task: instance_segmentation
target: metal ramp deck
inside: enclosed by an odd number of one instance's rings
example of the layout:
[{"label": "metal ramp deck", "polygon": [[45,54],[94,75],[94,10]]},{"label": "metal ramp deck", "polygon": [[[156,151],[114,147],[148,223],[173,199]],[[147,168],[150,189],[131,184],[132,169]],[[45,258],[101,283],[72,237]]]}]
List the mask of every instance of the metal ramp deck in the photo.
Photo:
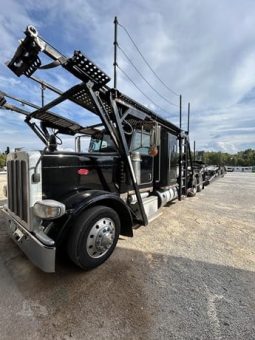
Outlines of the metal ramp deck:
[{"label": "metal ramp deck", "polygon": [[[53,115],[49,113],[49,110],[66,100],[69,100],[99,116],[105,128],[108,132],[123,158],[129,171],[133,187],[135,191],[140,211],[141,220],[141,224],[148,225],[148,219],[146,215],[131,161],[127,140],[124,127],[129,120],[146,128],[150,128],[154,124],[159,124],[173,134],[179,136],[181,129],[158,115],[154,112],[125,95],[121,93],[116,89],[111,89],[107,85],[111,78],[80,51],[75,51],[71,58],[67,58],[42,38],[38,34],[37,30],[32,26],[28,26],[25,32],[26,36],[21,43],[12,59],[6,65],[18,76],[25,75],[30,78],[37,69],[50,69],[61,65],[61,66],[83,82],[71,88],[63,93],[59,91],[59,96],[55,99],[40,108],[36,108],[36,110],[28,115],[26,120],[29,124],[29,119],[36,118],[48,123],[58,125],[61,129],[65,128],[73,132],[83,132],[82,128],[77,124]],[[39,56],[38,56],[41,51],[54,61],[49,64],[42,66]],[[53,88],[50,84],[49,89]]]}]

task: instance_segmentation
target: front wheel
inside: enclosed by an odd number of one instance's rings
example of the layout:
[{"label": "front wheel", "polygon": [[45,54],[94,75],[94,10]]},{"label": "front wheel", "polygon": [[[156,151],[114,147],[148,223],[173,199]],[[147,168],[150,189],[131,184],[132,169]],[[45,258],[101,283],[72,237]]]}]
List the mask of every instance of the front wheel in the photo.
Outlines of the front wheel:
[{"label": "front wheel", "polygon": [[79,216],[74,225],[68,243],[68,252],[69,256],[74,263],[84,269],[90,269],[101,265],[112,253],[118,241],[120,230],[120,220],[118,214],[113,209],[102,206],[96,206],[87,210]]}]

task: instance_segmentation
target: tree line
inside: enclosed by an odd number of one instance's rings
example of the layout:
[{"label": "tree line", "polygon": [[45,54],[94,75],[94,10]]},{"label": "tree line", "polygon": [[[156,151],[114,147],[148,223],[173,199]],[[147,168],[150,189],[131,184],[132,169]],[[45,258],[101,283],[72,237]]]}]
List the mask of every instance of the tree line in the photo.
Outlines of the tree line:
[{"label": "tree line", "polygon": [[6,164],[6,154],[4,153],[2,154],[0,154],[0,168],[3,168]]},{"label": "tree line", "polygon": [[[234,154],[225,153],[221,152],[205,151],[200,151],[196,152],[196,160],[202,161],[207,164],[210,165],[215,165],[220,164],[218,165],[237,166],[255,166],[255,150],[251,149],[247,149]],[[6,152],[1,154],[0,155],[0,168],[3,168],[6,164]]]},{"label": "tree line", "polygon": [[199,160],[204,162],[209,165],[215,165],[220,164],[218,165],[233,166],[255,166],[255,150],[253,149],[247,149],[234,154],[232,154],[220,152],[216,152],[200,151],[196,152],[196,160]]}]

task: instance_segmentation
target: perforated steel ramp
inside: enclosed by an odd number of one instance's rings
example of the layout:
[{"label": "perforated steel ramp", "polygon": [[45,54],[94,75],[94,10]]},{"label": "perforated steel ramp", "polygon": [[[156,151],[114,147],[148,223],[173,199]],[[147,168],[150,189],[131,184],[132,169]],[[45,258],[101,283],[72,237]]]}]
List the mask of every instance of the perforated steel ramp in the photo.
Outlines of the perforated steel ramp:
[{"label": "perforated steel ramp", "polygon": [[[73,94],[67,98],[75,102],[90,111],[97,114],[97,109],[93,101],[92,100],[87,88],[86,85],[82,86],[82,87],[79,85],[74,88]],[[76,92],[75,90],[76,87]]]},{"label": "perforated steel ramp", "polygon": [[57,128],[61,128],[70,130],[74,133],[75,133],[81,129],[83,128],[78,124],[66,118],[58,116],[58,115],[50,113],[51,112],[42,112],[38,111],[40,112],[36,112],[33,114],[33,118],[38,119],[44,122],[48,125],[52,124],[52,126],[54,126]]},{"label": "perforated steel ramp", "polygon": [[97,66],[86,56],[80,51],[75,51],[73,57],[68,59],[67,60],[65,64],[63,65],[64,67],[65,68],[76,76],[77,76],[77,70],[80,74],[79,78],[84,81],[92,80],[98,87],[102,87],[110,81],[110,77],[107,75]]},{"label": "perforated steel ramp", "polygon": [[[87,128],[82,126],[76,122],[64,117],[49,111],[44,110],[38,106],[27,101],[24,101],[20,99],[0,91],[0,107],[16,112],[23,114],[27,116],[27,120],[31,120],[31,118],[37,119],[44,123],[48,127],[56,129],[67,134],[86,133],[90,134],[95,132],[99,130],[92,127]],[[15,101],[23,104],[33,108],[37,108],[37,110],[33,112],[30,112],[23,108],[18,107],[10,103],[8,103],[5,97],[9,98]]]},{"label": "perforated steel ramp", "polygon": [[[73,88],[74,90],[72,95],[67,98],[69,99],[80,105],[84,107],[88,110],[96,114],[98,114],[98,110],[94,102],[91,97],[91,95],[85,83],[82,87],[82,85],[78,85],[76,88],[77,90],[75,91],[75,87]],[[105,94],[101,93],[100,100],[101,98],[101,103],[107,113],[110,115],[113,113],[112,107],[107,99]]]}]

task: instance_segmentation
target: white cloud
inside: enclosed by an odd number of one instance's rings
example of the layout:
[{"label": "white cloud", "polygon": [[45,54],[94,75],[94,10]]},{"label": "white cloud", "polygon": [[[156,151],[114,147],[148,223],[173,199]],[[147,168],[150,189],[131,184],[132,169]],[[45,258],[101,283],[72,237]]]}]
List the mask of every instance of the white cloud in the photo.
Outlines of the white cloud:
[{"label": "white cloud", "polygon": [[[74,49],[81,49],[87,54],[108,73],[112,75],[113,44],[113,17],[118,14],[119,21],[127,27],[146,58],[164,81],[177,92],[181,92],[184,98],[183,109],[185,118],[187,102],[191,101],[192,114],[191,119],[192,139],[196,139],[198,147],[221,149],[232,152],[245,147],[255,147],[254,133],[246,129],[255,126],[254,109],[254,100],[245,100],[248,95],[252,98],[255,85],[255,60],[254,27],[255,5],[254,0],[234,1],[221,0],[217,2],[209,0],[183,0],[172,2],[165,0],[157,2],[151,0],[131,1],[110,0],[96,1],[80,0],[68,1],[46,0],[42,2],[27,0],[19,3],[12,0],[2,4],[0,16],[1,42],[0,61],[5,61],[11,56],[26,25],[33,23],[38,27],[41,34],[66,54],[71,55]],[[27,80],[15,78],[5,67],[0,66],[0,88],[40,103],[40,91],[37,86]],[[178,104],[178,98],[170,94],[155,78],[143,62],[123,31],[119,28],[119,43],[136,63],[138,68],[148,79],[152,85],[171,101]],[[168,112],[168,117],[178,124],[177,109],[169,105],[155,94],[135,73],[119,52],[119,64],[145,93]],[[119,73],[118,82],[121,90],[152,109],[157,109],[154,105],[133,87],[125,77]],[[45,72],[46,79],[64,90],[73,79],[64,72],[60,72],[55,76],[50,76],[50,72]],[[74,117],[74,110],[69,104],[65,104],[65,116]],[[85,114],[79,109],[76,114],[79,120],[85,123]],[[1,136],[0,143],[5,142]]]},{"label": "white cloud", "polygon": [[251,53],[244,57],[236,71],[233,78],[232,88],[234,93],[236,93],[237,98],[241,100],[244,95],[252,88],[254,87],[255,83],[254,79],[255,69],[255,51],[254,49],[254,53]]}]

